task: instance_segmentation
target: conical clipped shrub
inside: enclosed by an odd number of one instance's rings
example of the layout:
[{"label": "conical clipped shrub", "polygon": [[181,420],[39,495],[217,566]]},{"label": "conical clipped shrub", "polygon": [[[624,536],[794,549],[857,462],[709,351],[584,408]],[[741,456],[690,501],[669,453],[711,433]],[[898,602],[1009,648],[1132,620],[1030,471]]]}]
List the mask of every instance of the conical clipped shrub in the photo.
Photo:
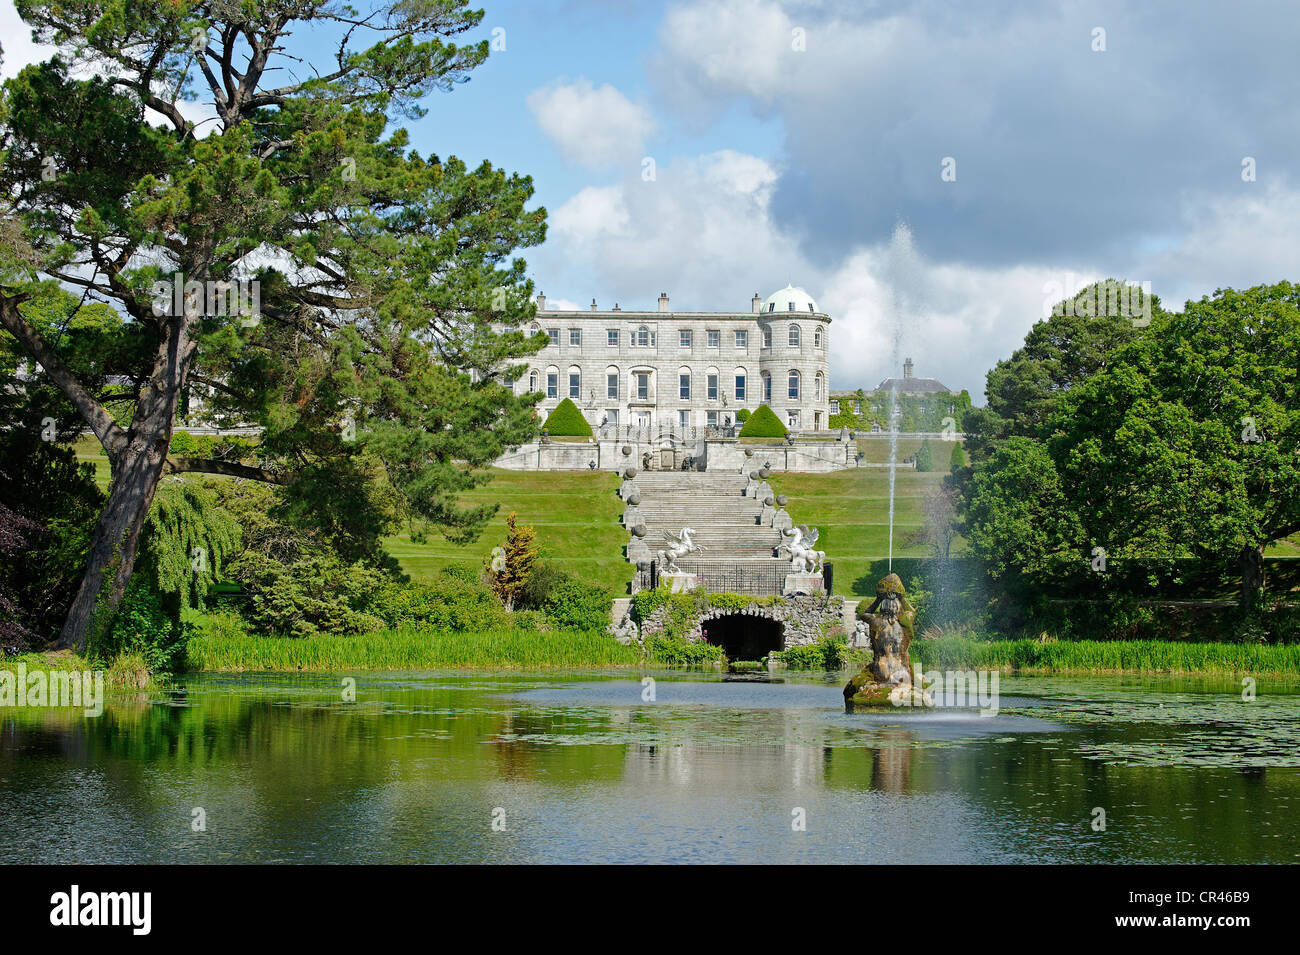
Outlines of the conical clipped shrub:
[{"label": "conical clipped shrub", "polygon": [[954,471],[967,465],[967,457],[964,451],[962,444],[959,442],[954,444],[951,455],[950,464],[950,470]]},{"label": "conical clipped shrub", "polygon": [[550,436],[565,436],[588,437],[593,435],[592,428],[579,409],[570,398],[565,398],[551,413],[543,424],[543,429],[547,431]]},{"label": "conical clipped shrub", "polygon": [[930,440],[926,437],[917,453],[916,458],[916,470],[919,472],[929,472],[934,470],[933,451]]},{"label": "conical clipped shrub", "polygon": [[787,433],[787,429],[768,405],[762,403],[748,418],[740,432],[739,437],[766,438],[784,438]]}]

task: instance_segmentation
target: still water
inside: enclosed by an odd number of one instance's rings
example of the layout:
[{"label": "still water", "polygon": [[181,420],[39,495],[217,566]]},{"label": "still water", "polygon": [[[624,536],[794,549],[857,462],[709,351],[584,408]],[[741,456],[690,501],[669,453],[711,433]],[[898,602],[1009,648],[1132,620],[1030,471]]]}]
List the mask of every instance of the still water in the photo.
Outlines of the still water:
[{"label": "still water", "polygon": [[642,673],[455,673],[362,674],[354,702],[344,702],[340,675],[208,675],[187,678],[178,689],[111,703],[98,719],[63,710],[0,710],[0,861],[13,862],[866,862],[1300,862],[1300,696],[1294,680],[1261,685],[1254,701],[1243,700],[1240,684],[1225,680],[1003,677],[997,716],[966,709],[845,715],[840,694],[845,674],[790,674],[762,683],[710,674],[655,673],[654,701],[643,700]]}]

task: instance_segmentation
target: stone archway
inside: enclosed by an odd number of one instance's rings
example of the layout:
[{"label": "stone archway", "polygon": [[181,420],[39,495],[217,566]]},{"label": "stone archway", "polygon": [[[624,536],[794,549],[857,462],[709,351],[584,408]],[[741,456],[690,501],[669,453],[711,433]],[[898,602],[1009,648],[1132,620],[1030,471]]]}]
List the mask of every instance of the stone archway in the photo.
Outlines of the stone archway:
[{"label": "stone archway", "polygon": [[738,612],[709,613],[700,623],[701,634],[708,643],[722,647],[730,660],[758,660],[770,653],[784,648],[784,624],[769,615]]}]

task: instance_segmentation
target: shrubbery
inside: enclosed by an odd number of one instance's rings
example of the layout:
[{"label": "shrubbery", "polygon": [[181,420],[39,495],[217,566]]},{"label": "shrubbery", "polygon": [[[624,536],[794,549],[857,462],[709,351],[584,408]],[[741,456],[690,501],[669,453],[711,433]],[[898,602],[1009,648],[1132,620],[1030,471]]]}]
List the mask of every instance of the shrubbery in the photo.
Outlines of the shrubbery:
[{"label": "shrubbery", "polygon": [[762,438],[783,438],[788,434],[787,429],[780,421],[776,414],[766,404],[762,404],[748,417],[739,433],[739,437]]},{"label": "shrubbery", "polygon": [[565,397],[551,413],[543,424],[543,428],[550,436],[565,436],[588,437],[592,436],[593,432],[589,423],[571,399]]},{"label": "shrubbery", "polygon": [[150,671],[156,673],[176,672],[183,669],[185,641],[175,605],[176,596],[161,594],[146,575],[136,575],[130,582],[111,624],[106,632],[90,637],[87,648],[88,655],[103,661],[111,661],[124,655],[138,655]]}]

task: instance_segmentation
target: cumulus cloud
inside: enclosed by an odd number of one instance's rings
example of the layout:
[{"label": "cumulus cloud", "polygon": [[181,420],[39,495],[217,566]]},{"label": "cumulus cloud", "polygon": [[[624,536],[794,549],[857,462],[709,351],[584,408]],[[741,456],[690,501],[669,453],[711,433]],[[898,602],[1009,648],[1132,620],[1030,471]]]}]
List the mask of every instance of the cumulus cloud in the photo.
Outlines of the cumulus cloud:
[{"label": "cumulus cloud", "polygon": [[527,104],[542,131],[552,139],[567,159],[592,168],[638,160],[643,154],[645,142],[654,130],[653,117],[645,106],[634,103],[616,88],[607,84],[597,87],[584,77],[570,83],[556,82],[532,92],[527,99]]},{"label": "cumulus cloud", "polygon": [[[1239,186],[1242,157],[1258,159],[1261,184],[1300,180],[1300,101],[1290,94],[1297,78],[1291,38],[1275,25],[1291,18],[1284,6],[1253,0],[1232,6],[1153,3],[951,4],[931,1],[778,3],[774,0],[694,0],[673,8],[663,22],[651,69],[668,109],[706,122],[739,105],[785,129],[777,152],[788,167],[774,194],[774,212],[799,227],[803,246],[813,255],[846,255],[861,244],[884,241],[900,217],[912,223],[920,246],[937,257],[991,265],[1087,256],[1123,258],[1154,236],[1167,236],[1183,226],[1186,195],[1225,196]],[[956,160],[956,181],[940,179],[945,156]],[[1105,51],[1093,50],[1096,29],[1105,29]]]}]

